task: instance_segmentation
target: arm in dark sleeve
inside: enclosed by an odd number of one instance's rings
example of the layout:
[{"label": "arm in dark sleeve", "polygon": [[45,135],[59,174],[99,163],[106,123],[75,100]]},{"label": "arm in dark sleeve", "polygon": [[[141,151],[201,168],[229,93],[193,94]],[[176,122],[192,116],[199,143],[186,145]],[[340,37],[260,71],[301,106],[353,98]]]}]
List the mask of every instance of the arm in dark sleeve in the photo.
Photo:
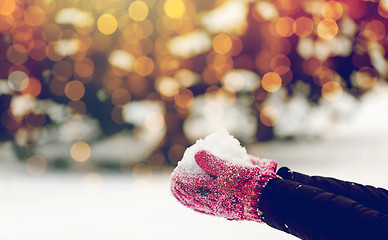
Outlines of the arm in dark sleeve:
[{"label": "arm in dark sleeve", "polygon": [[325,190],[303,184],[293,181],[276,178],[272,178],[263,189],[259,201],[259,209],[262,213],[262,218],[264,222],[273,227],[294,235],[302,239],[312,240],[319,239],[328,239],[332,240],[339,239],[388,239],[388,215],[382,213],[370,207],[366,206],[346,197],[329,192]]},{"label": "arm in dark sleeve", "polygon": [[326,190],[329,192],[347,197],[355,201],[369,206],[373,208],[386,214],[388,214],[388,191],[382,188],[376,188],[372,186],[367,186],[352,182],[344,181],[333,178],[317,176],[310,176],[300,173],[293,171],[285,167],[283,167],[278,170],[277,174],[285,179],[292,180],[298,182],[302,184],[313,186],[318,188]]}]

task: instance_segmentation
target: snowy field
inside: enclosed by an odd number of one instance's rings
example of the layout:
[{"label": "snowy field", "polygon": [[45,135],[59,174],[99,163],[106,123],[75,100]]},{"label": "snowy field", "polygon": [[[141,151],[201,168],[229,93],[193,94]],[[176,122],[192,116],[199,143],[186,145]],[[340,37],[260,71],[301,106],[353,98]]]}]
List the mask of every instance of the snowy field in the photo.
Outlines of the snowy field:
[{"label": "snowy field", "polygon": [[218,218],[199,214],[180,205],[170,194],[169,187],[168,175],[157,177],[147,181],[124,176],[103,175],[103,184],[99,190],[88,191],[85,187],[82,176],[50,174],[36,179],[25,176],[8,175],[1,181],[0,220],[1,227],[0,234],[0,239],[259,239],[293,239],[262,224],[246,222],[232,222]]},{"label": "snowy field", "polygon": [[[208,240],[221,239],[225,240],[244,239],[273,239],[286,240],[295,238],[265,225],[252,222],[232,222],[220,218],[199,214],[180,205],[172,196],[169,189],[169,170],[151,177],[104,172],[95,175],[82,172],[45,172],[42,176],[36,177],[27,174],[24,165],[9,161],[1,154],[0,170],[0,239],[10,240],[17,239],[53,239],[57,240],[106,239],[124,240],[151,239],[199,239]],[[287,166],[293,170],[309,174],[329,176],[371,185],[388,188],[388,118],[386,112],[388,108],[388,95],[384,93],[374,100],[366,101],[354,111],[354,117],[331,128],[331,133],[322,138],[314,138],[295,141],[276,141],[265,143],[258,143],[248,146],[248,153],[262,157],[278,159],[279,166]]]}]

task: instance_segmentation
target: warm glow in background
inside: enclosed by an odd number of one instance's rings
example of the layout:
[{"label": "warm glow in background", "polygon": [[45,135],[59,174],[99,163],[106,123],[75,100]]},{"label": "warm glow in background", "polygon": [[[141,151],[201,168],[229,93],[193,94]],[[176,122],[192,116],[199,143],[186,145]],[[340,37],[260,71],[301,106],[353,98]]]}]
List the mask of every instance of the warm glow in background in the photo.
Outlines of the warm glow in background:
[{"label": "warm glow in background", "polygon": [[[191,0],[137,0],[133,1],[113,0],[86,1],[82,0],[2,0],[0,4],[0,89],[1,141],[11,146],[14,158],[25,162],[29,172],[43,173],[45,168],[82,168],[91,165],[116,168],[126,172],[130,169],[148,172],[156,171],[164,166],[174,166],[180,159],[185,149],[196,139],[224,127],[246,144],[258,141],[285,138],[298,138],[302,133],[284,130],[295,126],[287,121],[303,107],[285,111],[282,105],[298,97],[313,110],[327,103],[333,106],[347,98],[356,99],[371,91],[378,85],[386,82],[388,74],[387,52],[388,48],[388,0],[372,1],[350,0],[335,1],[311,0],[306,1],[220,0],[207,1]],[[328,118],[336,120],[343,110],[338,114],[323,113]],[[319,124],[321,120],[317,118],[311,123],[300,122],[300,125]],[[320,137],[322,133],[312,132],[311,137]],[[30,169],[43,168],[38,172]]]}]

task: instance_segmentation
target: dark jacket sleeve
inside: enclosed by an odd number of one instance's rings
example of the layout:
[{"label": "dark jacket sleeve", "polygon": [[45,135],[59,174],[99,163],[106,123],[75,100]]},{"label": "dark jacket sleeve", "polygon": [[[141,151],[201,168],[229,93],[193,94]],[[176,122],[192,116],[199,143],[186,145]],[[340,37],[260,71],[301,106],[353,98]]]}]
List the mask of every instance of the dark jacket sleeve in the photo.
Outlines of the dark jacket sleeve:
[{"label": "dark jacket sleeve", "polygon": [[258,206],[262,214],[263,221],[269,225],[280,230],[290,233],[302,239],[312,240],[325,239],[331,240],[342,239],[388,239],[388,215],[385,214],[369,206],[362,204],[342,195],[330,192],[326,190],[287,179],[273,178],[267,182],[261,193]]},{"label": "dark jacket sleeve", "polygon": [[347,197],[355,201],[369,206],[373,208],[386,214],[388,214],[388,191],[382,188],[378,188],[371,186],[358,184],[353,182],[345,181],[333,178],[318,176],[309,176],[298,172],[292,171],[285,167],[283,167],[278,170],[277,174],[284,179],[292,180],[298,182],[302,184],[316,187],[322,189],[326,190],[329,192]]}]

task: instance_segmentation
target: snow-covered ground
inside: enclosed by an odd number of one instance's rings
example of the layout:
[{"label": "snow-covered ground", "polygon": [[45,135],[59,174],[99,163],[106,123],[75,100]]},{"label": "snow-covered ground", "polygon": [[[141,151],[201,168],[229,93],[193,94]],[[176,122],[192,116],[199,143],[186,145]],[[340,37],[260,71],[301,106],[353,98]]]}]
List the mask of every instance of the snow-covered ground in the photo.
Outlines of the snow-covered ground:
[{"label": "snow-covered ground", "polygon": [[36,178],[20,175],[2,175],[0,186],[1,190],[0,197],[0,239],[7,239],[139,239],[243,239],[293,239],[262,224],[247,222],[232,222],[219,218],[199,214],[180,205],[170,194],[168,175],[162,175],[147,180],[135,179],[130,176],[106,175],[102,174],[103,182],[100,186],[95,186],[90,189],[84,182],[84,176],[77,174],[48,174],[42,177]]}]

